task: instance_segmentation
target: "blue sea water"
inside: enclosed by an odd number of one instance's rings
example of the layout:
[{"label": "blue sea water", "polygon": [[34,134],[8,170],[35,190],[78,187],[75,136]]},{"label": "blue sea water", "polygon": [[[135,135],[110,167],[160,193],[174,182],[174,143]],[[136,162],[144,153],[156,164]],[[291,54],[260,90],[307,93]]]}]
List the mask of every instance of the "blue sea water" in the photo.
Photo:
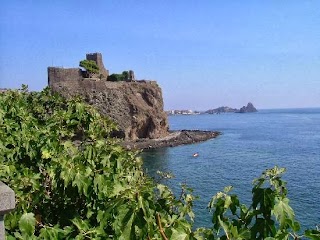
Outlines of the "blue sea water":
[{"label": "blue sea water", "polygon": [[[296,218],[301,224],[302,229],[314,228],[316,224],[320,224],[320,108],[306,109],[262,110],[256,113],[244,114],[237,114],[233,113],[214,115],[181,115],[169,116],[170,130],[189,129],[212,130],[222,131],[222,135],[217,138],[200,143],[156,150],[149,150],[142,153],[145,171],[152,177],[156,176],[156,170],[172,172],[175,178],[167,181],[167,183],[177,195],[180,190],[180,183],[185,183],[194,189],[194,195],[201,197],[195,203],[194,210],[196,215],[195,226],[211,226],[211,216],[207,209],[207,204],[215,193],[230,185],[234,187],[233,193],[238,194],[242,202],[248,204],[251,199],[252,180],[260,176],[263,171],[276,165],[288,169],[282,178],[287,181],[288,195],[290,203],[296,214]],[[200,153],[197,158],[193,157],[194,152]]]}]

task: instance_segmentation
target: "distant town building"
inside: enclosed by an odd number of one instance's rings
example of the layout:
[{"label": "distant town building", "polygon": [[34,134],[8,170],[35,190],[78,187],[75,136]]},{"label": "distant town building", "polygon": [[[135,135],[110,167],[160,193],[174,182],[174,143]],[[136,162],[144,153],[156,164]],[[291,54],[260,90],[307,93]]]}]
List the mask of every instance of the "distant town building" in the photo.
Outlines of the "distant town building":
[{"label": "distant town building", "polygon": [[191,110],[170,110],[165,112],[169,115],[189,115],[200,114],[200,112]]}]

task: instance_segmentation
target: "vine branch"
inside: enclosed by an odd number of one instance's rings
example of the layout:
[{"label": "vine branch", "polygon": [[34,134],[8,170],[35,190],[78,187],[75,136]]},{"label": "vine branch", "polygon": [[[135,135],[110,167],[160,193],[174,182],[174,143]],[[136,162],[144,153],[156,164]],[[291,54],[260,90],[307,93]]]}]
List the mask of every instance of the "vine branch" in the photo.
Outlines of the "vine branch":
[{"label": "vine branch", "polygon": [[158,212],[157,215],[157,222],[159,229],[161,235],[164,240],[168,240],[168,238],[166,236],[161,224],[160,214]]}]

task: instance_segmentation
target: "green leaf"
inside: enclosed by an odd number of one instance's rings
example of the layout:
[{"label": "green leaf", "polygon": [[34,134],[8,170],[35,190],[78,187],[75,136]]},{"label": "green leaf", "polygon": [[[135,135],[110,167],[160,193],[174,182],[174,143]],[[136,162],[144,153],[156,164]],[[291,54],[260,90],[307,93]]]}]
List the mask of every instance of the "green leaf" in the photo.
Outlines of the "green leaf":
[{"label": "green leaf", "polygon": [[33,213],[24,213],[21,217],[19,223],[19,228],[22,234],[22,235],[31,236],[34,234],[35,230],[36,219],[35,218]]},{"label": "green leaf", "polygon": [[188,240],[189,238],[188,234],[186,232],[182,227],[177,227],[179,228],[172,228],[172,234],[170,238],[170,239],[175,240]]},{"label": "green leaf", "polygon": [[[276,218],[279,222],[280,224],[280,228],[282,229],[286,227],[287,219],[291,222],[293,223],[294,221],[294,213],[293,209],[289,206],[289,200],[288,198],[284,198],[282,199],[277,199],[273,209],[273,212]],[[291,224],[289,225],[293,228],[294,228],[293,224]]]},{"label": "green leaf", "polygon": [[78,230],[85,232],[86,231],[90,228],[88,222],[78,218],[75,218],[70,221],[76,226]]},{"label": "green leaf", "polygon": [[123,219],[122,224],[122,230],[119,237],[119,240],[127,240],[133,238],[133,236],[131,236],[132,231],[133,233],[134,227],[132,224],[135,216],[135,214],[131,214],[131,210],[130,212],[129,210]]},{"label": "green leaf", "polygon": [[[19,237],[16,236],[14,237],[10,235],[8,237],[8,234],[6,234],[6,240],[15,240]],[[21,234],[20,237],[22,238]]]},{"label": "green leaf", "polygon": [[221,216],[218,216],[218,219],[219,223],[227,237],[229,234],[230,230],[228,224],[228,222],[221,221],[223,220],[219,217]]},{"label": "green leaf", "polygon": [[260,208],[262,212],[269,214],[269,213],[272,209],[274,205],[275,194],[274,193],[270,188],[257,188],[253,190],[253,208],[257,208],[258,205],[260,205]]},{"label": "green leaf", "polygon": [[226,196],[225,199],[224,208],[227,209],[228,209],[230,205],[232,202],[231,197],[230,196]]},{"label": "green leaf", "polygon": [[47,150],[43,150],[42,152],[42,156],[40,156],[44,159],[48,159],[51,158],[51,155],[49,151]]},{"label": "green leaf", "polygon": [[111,195],[109,196],[117,196],[123,191],[126,189],[120,182],[119,182],[115,184]]},{"label": "green leaf", "polygon": [[320,240],[320,231],[318,230],[306,230],[305,232],[305,236],[313,240]]}]

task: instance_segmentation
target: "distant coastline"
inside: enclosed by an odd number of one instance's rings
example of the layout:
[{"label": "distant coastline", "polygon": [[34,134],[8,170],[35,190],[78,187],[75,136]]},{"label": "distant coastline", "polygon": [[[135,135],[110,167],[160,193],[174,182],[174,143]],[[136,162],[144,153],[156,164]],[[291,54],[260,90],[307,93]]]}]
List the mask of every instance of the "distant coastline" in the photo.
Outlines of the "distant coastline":
[{"label": "distant coastline", "polygon": [[211,109],[205,111],[191,110],[171,110],[165,112],[169,115],[189,115],[208,114],[212,114],[231,113],[249,113],[256,112],[258,111],[250,101],[246,106],[241,107],[240,109],[228,107],[229,106],[222,106],[217,108]]}]

